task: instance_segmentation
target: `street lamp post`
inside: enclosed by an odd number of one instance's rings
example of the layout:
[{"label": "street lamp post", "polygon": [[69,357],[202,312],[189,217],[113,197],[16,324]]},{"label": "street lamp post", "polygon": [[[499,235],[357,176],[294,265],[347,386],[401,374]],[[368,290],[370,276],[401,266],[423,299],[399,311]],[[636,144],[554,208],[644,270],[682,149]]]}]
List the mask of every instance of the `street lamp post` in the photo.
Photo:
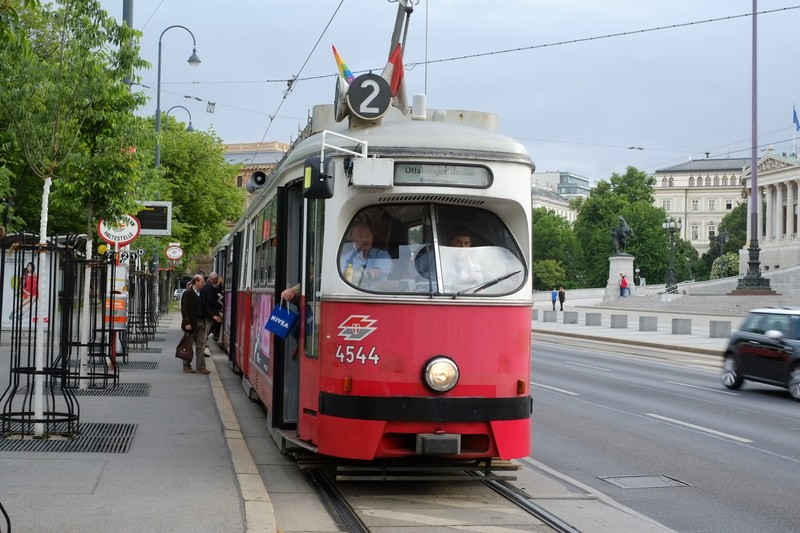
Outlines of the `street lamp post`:
[{"label": "street lamp post", "polygon": [[[195,130],[192,125],[192,116],[189,110],[185,107],[180,105],[176,105],[167,110],[165,114],[165,118],[168,118],[169,114],[172,110],[176,108],[180,108],[184,110],[188,113],[189,117],[189,121],[188,125],[184,131],[190,132],[194,132]],[[168,120],[165,126],[165,131],[168,125]]]},{"label": "street lamp post", "polygon": [[637,266],[634,271],[635,273],[635,284],[636,286],[640,286],[640,268]]},{"label": "street lamp post", "polygon": [[173,28],[180,28],[188,32],[191,36],[193,40],[193,51],[187,61],[193,68],[202,63],[196,52],[196,41],[192,32],[186,27],[179,25],[174,25],[166,28],[161,34],[158,43],[157,79],[157,104],[155,118],[156,143],[155,148],[155,167],[160,168],[160,145],[161,117],[160,95],[161,85],[161,64],[162,38],[167,31]]},{"label": "street lamp post", "polygon": [[676,221],[668,217],[662,225],[663,229],[669,232],[670,240],[670,248],[669,263],[666,280],[666,292],[676,294],[677,292],[677,278],[674,266],[674,236],[676,231],[680,231],[682,227],[681,219],[680,218]]}]

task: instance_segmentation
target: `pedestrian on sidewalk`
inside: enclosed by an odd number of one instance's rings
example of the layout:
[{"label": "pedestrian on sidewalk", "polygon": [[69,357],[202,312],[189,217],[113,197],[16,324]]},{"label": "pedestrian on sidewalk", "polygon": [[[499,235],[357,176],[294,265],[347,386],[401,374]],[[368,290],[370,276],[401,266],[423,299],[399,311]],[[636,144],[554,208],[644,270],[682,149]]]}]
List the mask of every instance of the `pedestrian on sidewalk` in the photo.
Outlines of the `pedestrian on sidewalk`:
[{"label": "pedestrian on sidewalk", "polygon": [[211,333],[213,327],[221,322],[222,303],[218,297],[218,293],[216,288],[219,283],[219,275],[215,272],[211,272],[208,277],[207,281],[200,292],[205,321],[205,328],[204,337],[206,338],[204,353],[206,357],[211,357],[211,352],[208,343],[208,338]]},{"label": "pedestrian on sidewalk", "polygon": [[558,299],[558,292],[556,288],[554,287],[551,292],[551,299],[553,310],[554,311],[556,311],[556,303]]},{"label": "pedestrian on sidewalk", "polygon": [[563,307],[566,297],[565,288],[564,290],[563,286],[559,288],[558,293],[558,300],[560,304],[560,310],[563,311]]},{"label": "pedestrian on sidewalk", "polygon": [[620,274],[620,277],[621,276],[619,285],[620,289],[620,296],[621,298],[625,297],[627,292],[628,292],[628,284],[626,276],[624,274]]},{"label": "pedestrian on sidewalk", "polygon": [[[194,358],[197,372],[203,374],[210,374],[205,365],[205,339],[206,325],[201,292],[205,284],[205,278],[200,274],[196,274],[192,279],[188,289],[182,294],[181,301],[182,329],[185,335],[191,338],[195,348]],[[183,371],[187,373],[195,373],[190,361],[183,361]]]}]

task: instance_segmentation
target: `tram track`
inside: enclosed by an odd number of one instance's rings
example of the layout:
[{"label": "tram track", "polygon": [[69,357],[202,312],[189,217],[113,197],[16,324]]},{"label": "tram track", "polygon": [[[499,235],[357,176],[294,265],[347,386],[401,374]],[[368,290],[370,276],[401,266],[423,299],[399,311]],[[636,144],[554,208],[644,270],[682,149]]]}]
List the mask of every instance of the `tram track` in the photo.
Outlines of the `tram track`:
[{"label": "tram track", "polygon": [[[353,490],[351,484],[346,491],[340,487],[341,481],[337,481],[335,472],[323,469],[305,470],[308,481],[315,487],[337,523],[345,531],[353,533],[371,532],[370,526],[363,517],[385,516],[397,510],[389,508],[382,510],[367,505],[361,509],[351,502],[366,498],[363,491],[379,487],[383,489],[395,485],[401,493],[408,486],[409,481],[382,481],[378,483],[370,481],[362,485],[360,490]],[[537,531],[551,531],[559,533],[579,533],[578,529],[536,503],[530,495],[504,480],[492,479],[482,479],[482,473],[466,472],[467,477],[474,479],[474,487],[484,486],[496,494],[513,507],[520,510],[537,521],[531,525]],[[377,497],[390,507],[392,499],[383,499],[381,495]],[[473,496],[463,501],[476,502],[481,499]],[[420,490],[420,497],[426,498],[426,490]],[[425,520],[424,513],[419,513],[418,518]],[[381,489],[369,492],[382,493]],[[453,501],[445,498],[449,504]],[[442,519],[439,514],[435,519]],[[520,525],[515,523],[511,528]],[[498,504],[493,504],[495,510]],[[392,489],[384,492],[391,493]]]}]

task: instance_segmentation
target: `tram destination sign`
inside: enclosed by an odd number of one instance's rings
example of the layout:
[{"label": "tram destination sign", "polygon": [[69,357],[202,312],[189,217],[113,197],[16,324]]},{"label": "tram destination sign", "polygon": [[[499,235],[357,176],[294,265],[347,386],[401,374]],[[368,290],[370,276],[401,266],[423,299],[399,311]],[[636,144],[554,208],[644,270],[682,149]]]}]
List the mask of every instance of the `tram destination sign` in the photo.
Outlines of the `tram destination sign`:
[{"label": "tram destination sign", "polygon": [[409,163],[397,163],[394,169],[394,185],[433,185],[479,187],[488,187],[491,183],[491,174],[488,168],[480,166],[463,166]]}]

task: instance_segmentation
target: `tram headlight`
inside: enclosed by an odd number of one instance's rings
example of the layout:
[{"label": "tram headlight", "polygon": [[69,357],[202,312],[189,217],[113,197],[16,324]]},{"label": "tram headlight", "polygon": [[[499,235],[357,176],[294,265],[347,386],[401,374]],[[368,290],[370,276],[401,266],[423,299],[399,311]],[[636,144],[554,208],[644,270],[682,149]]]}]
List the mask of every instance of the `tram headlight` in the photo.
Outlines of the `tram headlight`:
[{"label": "tram headlight", "polygon": [[452,359],[442,356],[436,356],[427,362],[423,370],[423,375],[425,383],[433,392],[446,392],[452,390],[457,384],[459,377],[459,370],[457,365]]}]

